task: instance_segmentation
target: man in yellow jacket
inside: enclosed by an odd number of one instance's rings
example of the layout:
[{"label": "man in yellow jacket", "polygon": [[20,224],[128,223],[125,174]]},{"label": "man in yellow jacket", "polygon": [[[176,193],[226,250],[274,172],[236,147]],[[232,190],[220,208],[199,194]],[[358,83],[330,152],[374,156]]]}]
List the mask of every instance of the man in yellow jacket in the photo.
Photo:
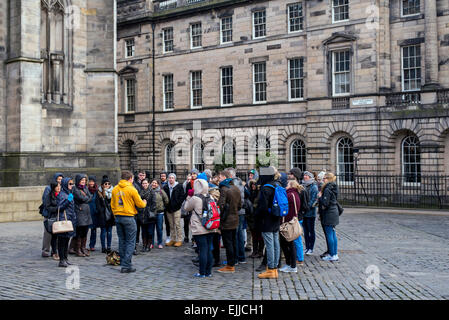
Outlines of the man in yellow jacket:
[{"label": "man in yellow jacket", "polygon": [[119,242],[119,250],[121,269],[121,273],[129,273],[137,271],[132,266],[132,257],[135,246],[136,240],[137,226],[134,217],[137,213],[136,206],[139,208],[145,208],[147,204],[146,200],[142,200],[138,192],[133,185],[134,177],[130,171],[123,171],[121,175],[121,179],[118,185],[114,187],[112,191],[111,206],[115,219]]}]

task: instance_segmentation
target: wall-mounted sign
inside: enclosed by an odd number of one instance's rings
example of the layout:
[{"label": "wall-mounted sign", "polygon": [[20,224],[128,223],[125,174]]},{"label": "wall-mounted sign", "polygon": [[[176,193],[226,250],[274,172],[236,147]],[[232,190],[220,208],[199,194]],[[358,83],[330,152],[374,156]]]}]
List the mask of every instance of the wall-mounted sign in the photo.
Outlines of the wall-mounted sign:
[{"label": "wall-mounted sign", "polygon": [[375,102],[374,101],[373,99],[355,99],[353,100],[352,101],[352,105],[356,106],[365,105],[371,105]]}]

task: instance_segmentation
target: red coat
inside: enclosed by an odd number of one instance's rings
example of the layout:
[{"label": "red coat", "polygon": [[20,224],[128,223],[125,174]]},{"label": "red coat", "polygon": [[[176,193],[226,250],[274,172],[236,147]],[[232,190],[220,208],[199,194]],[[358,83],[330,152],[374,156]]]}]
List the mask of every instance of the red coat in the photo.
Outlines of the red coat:
[{"label": "red coat", "polygon": [[[298,216],[297,213],[299,211],[300,205],[300,197],[298,191],[295,189],[291,188],[286,190],[289,204],[289,210],[287,216],[284,217],[284,222],[287,222]],[[296,212],[295,209],[295,205],[294,198],[296,202]],[[282,217],[281,219],[281,224],[282,222]]]}]

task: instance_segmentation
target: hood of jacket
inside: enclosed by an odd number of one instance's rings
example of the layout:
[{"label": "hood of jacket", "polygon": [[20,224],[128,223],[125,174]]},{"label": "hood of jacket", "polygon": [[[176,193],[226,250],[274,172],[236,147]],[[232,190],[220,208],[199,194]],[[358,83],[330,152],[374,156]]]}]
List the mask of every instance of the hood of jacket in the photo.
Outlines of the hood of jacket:
[{"label": "hood of jacket", "polygon": [[284,172],[280,173],[281,177],[280,177],[279,181],[282,187],[286,188],[288,183],[288,177],[286,173]]},{"label": "hood of jacket", "polygon": [[118,185],[120,188],[124,188],[129,186],[133,186],[134,185],[130,182],[126,180],[120,180],[120,183],[119,181]]},{"label": "hood of jacket", "polygon": [[203,194],[208,194],[209,188],[207,181],[203,179],[196,179],[194,183],[194,191],[195,195]]},{"label": "hood of jacket", "polygon": [[227,178],[229,179],[226,179],[221,182],[220,181],[219,187],[225,186],[229,186],[231,183],[233,179],[231,178]]},{"label": "hood of jacket", "polygon": [[329,189],[330,192],[333,192],[338,198],[338,193],[339,193],[337,184],[335,182],[331,182],[327,184],[326,184],[325,188],[328,189]]},{"label": "hood of jacket", "polygon": [[64,175],[62,173],[58,172],[59,173],[55,173],[53,177],[53,181],[55,181],[56,182],[58,177],[62,176],[60,177],[64,178]]},{"label": "hood of jacket", "polygon": [[70,180],[74,180],[73,179],[69,177],[66,177],[62,179],[61,184],[62,190],[69,194],[70,192],[71,194],[71,190],[68,189],[68,184]]},{"label": "hood of jacket", "polygon": [[86,178],[86,185],[87,183],[87,175],[83,174],[77,174],[75,178],[75,186],[78,186],[80,181],[84,178]]},{"label": "hood of jacket", "polygon": [[295,177],[299,183],[302,181],[302,177],[303,173],[302,173],[301,169],[297,168],[292,168],[290,171],[291,174],[295,176]]}]

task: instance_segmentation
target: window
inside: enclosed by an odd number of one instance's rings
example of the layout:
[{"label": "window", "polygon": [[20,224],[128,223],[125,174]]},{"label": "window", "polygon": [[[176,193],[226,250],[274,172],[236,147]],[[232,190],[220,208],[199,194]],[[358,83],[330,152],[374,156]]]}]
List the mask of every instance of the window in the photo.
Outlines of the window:
[{"label": "window", "polygon": [[306,169],[306,148],[304,142],[298,139],[293,141],[291,145],[291,153],[290,151],[291,159],[291,163],[290,161],[291,168],[298,168],[302,170],[300,171],[305,171]]},{"label": "window", "polygon": [[236,159],[236,151],[235,144],[231,141],[223,144],[222,153],[224,156],[224,162],[227,164],[233,164]]},{"label": "window", "polygon": [[420,45],[414,45],[412,46],[402,47],[402,87],[403,91],[411,91],[420,90],[421,86],[421,54]]},{"label": "window", "polygon": [[401,0],[402,8],[401,12],[402,16],[404,16],[415,15],[420,13],[420,0]]},{"label": "window", "polygon": [[192,151],[193,149],[193,168],[195,168],[201,172],[203,172],[205,168],[204,157],[203,158],[204,152],[204,148],[203,144],[197,143],[193,145]]},{"label": "window", "polygon": [[354,162],[353,147],[353,143],[351,139],[346,137],[342,137],[337,142],[337,174],[340,181],[345,182],[350,182],[354,181]]},{"label": "window", "polygon": [[302,31],[303,29],[303,11],[302,2],[292,4],[288,5],[288,27],[289,33],[294,32]]},{"label": "window", "polygon": [[332,16],[333,22],[339,22],[349,20],[349,0],[332,0]]},{"label": "window", "polygon": [[225,68],[221,68],[221,104],[222,106],[231,105],[233,104],[233,67],[223,67]]},{"label": "window", "polygon": [[226,17],[221,19],[221,42],[222,44],[232,42],[232,32],[233,34],[232,26],[232,17]]},{"label": "window", "polygon": [[168,28],[163,30],[163,52],[165,53],[174,51],[173,50],[173,28]]},{"label": "window", "polygon": [[350,68],[350,53],[349,49],[344,51],[337,51],[332,53],[333,58],[332,65],[332,72],[333,96],[346,95],[350,93],[350,81],[351,77]]},{"label": "window", "polygon": [[135,44],[134,39],[127,39],[129,40],[125,40],[125,48],[126,46],[125,52],[125,56],[126,58],[133,57],[135,52]]},{"label": "window", "polygon": [[261,103],[266,102],[267,98],[266,87],[267,87],[266,74],[266,65],[265,61],[260,63],[255,63],[253,66],[253,99],[254,103]]},{"label": "window", "polygon": [[126,99],[125,103],[126,107],[126,112],[135,112],[136,110],[135,91],[135,80],[133,79],[127,79],[126,82],[126,89],[125,87],[126,94],[125,99]]},{"label": "window", "polygon": [[163,104],[164,106],[164,110],[172,110],[174,107],[174,103],[173,82],[173,74],[169,74],[171,75],[164,75],[163,78],[163,84],[164,94],[163,98],[164,98]]},{"label": "window", "polygon": [[262,11],[257,11],[253,13],[253,37],[254,39],[258,38],[262,38],[266,36],[266,11],[264,10]]},{"label": "window", "polygon": [[191,72],[191,107],[201,107],[202,105],[202,72],[200,71],[193,71],[195,72]]},{"label": "window", "polygon": [[170,144],[167,145],[165,149],[165,165],[166,163],[165,170],[166,172],[171,173],[176,172],[175,158],[174,151],[174,145],[170,143]]},{"label": "window", "polygon": [[191,24],[191,48],[198,48],[202,46],[202,27],[201,23]]},{"label": "window", "polygon": [[304,98],[304,85],[303,62],[303,58],[299,58],[297,59],[293,59],[289,60],[289,77],[288,81],[289,87],[289,100],[295,100]]},{"label": "window", "polygon": [[404,177],[404,183],[421,183],[421,169],[420,148],[420,144],[418,138],[414,136],[407,136],[402,142],[402,173]]}]

